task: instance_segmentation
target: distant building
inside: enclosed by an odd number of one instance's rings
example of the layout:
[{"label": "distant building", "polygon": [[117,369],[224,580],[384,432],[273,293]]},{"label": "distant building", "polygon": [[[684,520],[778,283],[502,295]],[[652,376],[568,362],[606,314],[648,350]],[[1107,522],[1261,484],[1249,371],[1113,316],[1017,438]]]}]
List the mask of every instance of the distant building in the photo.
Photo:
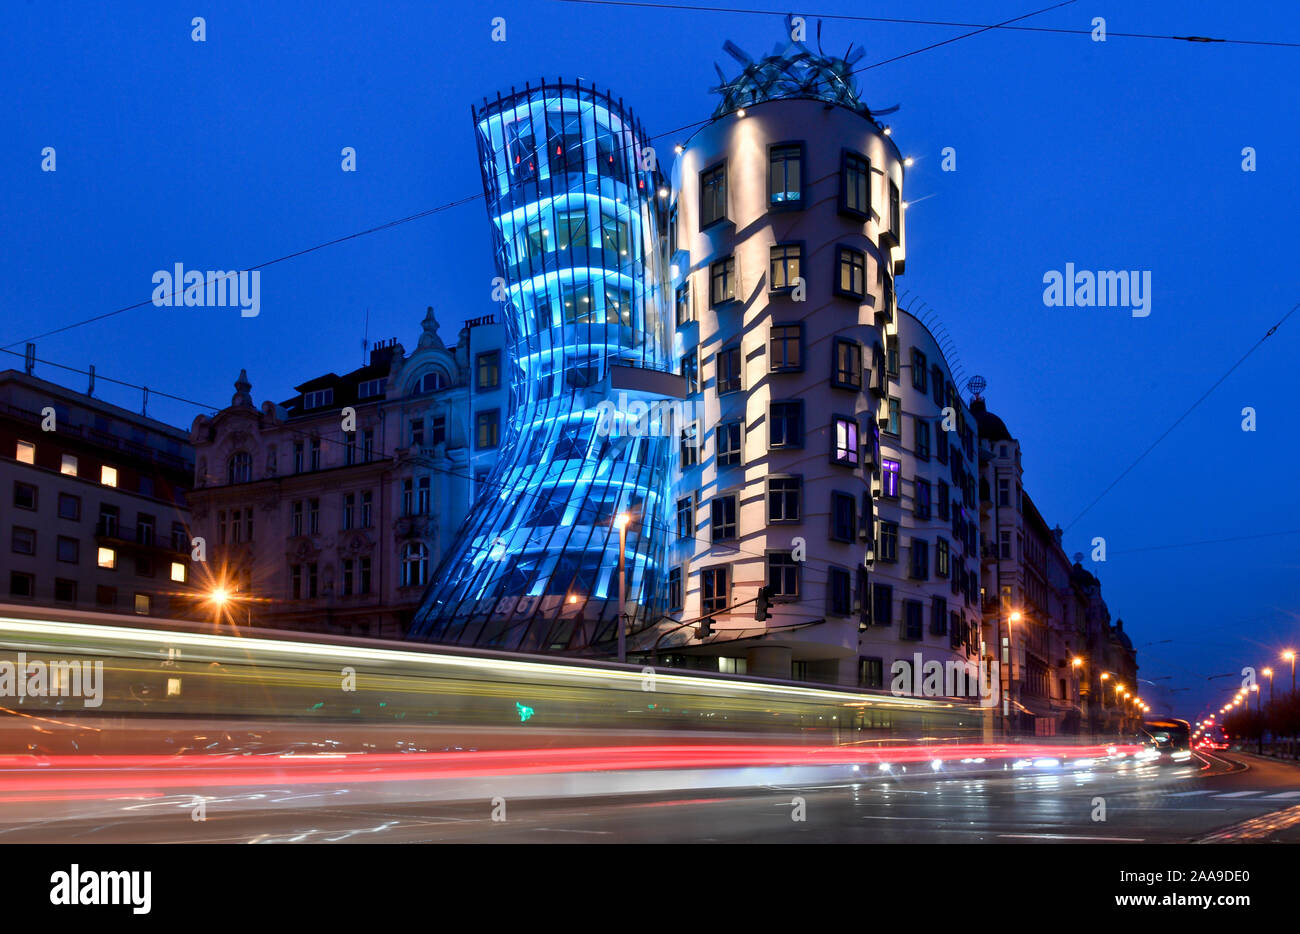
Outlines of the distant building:
[{"label": "distant building", "polygon": [[0,372],[0,486],[6,507],[0,510],[0,580],[9,601],[144,616],[173,616],[184,604],[176,602],[187,588],[189,574],[186,493],[192,475],[193,455],[184,431],[26,373],[8,370]]},{"label": "distant building", "polygon": [[500,327],[490,316],[467,323],[453,347],[445,346],[430,308],[416,349],[408,355],[396,339],[371,349],[367,365],[341,375],[328,373],[295,386],[296,395],[282,403],[254,406],[251,384],[242,372],[229,408],[196,418],[191,430],[197,464],[192,499],[194,533],[206,540],[208,561],[199,592],[223,586],[236,592],[227,609],[233,621],[272,627],[391,637],[402,636],[447,542],[459,528],[496,455],[501,425],[509,410]]}]

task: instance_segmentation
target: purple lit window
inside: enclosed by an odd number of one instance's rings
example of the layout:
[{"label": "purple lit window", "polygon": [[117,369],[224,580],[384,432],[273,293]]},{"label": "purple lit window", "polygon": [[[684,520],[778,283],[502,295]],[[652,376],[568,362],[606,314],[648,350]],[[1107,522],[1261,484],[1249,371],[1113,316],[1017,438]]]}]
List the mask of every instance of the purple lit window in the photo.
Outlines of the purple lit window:
[{"label": "purple lit window", "polygon": [[897,499],[899,495],[901,463],[895,460],[885,459],[882,462],[882,496]]}]

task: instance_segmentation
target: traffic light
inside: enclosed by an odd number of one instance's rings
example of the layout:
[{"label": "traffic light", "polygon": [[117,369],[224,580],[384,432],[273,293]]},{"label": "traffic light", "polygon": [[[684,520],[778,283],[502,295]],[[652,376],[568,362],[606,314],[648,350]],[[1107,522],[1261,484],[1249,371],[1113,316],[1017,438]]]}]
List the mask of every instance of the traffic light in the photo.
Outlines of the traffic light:
[{"label": "traffic light", "polygon": [[713,633],[712,627],[715,620],[706,617],[700,621],[700,627],[698,631],[698,638],[703,639],[710,637]]},{"label": "traffic light", "polygon": [[771,618],[771,614],[769,610],[770,600],[770,588],[766,587],[761,587],[758,591],[754,617],[756,621],[764,621]]}]

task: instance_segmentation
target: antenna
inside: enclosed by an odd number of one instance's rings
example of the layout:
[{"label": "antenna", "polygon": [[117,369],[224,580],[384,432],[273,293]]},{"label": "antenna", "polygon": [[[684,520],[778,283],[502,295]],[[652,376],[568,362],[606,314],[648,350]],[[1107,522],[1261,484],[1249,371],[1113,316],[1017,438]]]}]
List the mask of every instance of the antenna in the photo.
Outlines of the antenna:
[{"label": "antenna", "polygon": [[369,309],[367,307],[365,315],[365,325],[363,333],[363,338],[361,344],[363,352],[363,356],[362,365],[365,366],[369,359],[368,354],[369,346],[368,335]]}]

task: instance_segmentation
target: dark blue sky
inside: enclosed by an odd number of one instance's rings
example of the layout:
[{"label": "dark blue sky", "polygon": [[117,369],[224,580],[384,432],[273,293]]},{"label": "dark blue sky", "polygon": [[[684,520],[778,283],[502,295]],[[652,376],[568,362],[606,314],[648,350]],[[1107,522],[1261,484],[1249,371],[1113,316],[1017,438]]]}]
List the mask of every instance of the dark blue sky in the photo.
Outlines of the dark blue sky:
[{"label": "dark blue sky", "polygon": [[[473,100],[542,75],[590,78],[624,96],[654,134],[705,118],[713,109],[714,61],[734,72],[721,47],[726,39],[763,54],[782,36],[779,17],[537,3],[206,3],[179,5],[8,4],[0,34],[0,156],[6,221],[0,234],[4,345],[150,297],[156,269],[239,269],[481,191],[468,110]],[[908,269],[898,288],[929,303],[957,343],[966,373],[988,378],[987,401],[1023,442],[1026,486],[1050,521],[1066,525],[1297,301],[1297,49],[993,31],[861,74],[868,104],[903,108],[889,119],[901,149],[918,159],[908,175]],[[1235,681],[1204,678],[1276,659],[1276,648],[1300,640],[1297,534],[1189,547],[1142,549],[1300,529],[1293,378],[1300,314],[1266,343],[1103,500],[1067,531],[1066,551],[1087,551],[1093,535],[1107,538],[1110,560],[1093,567],[1136,644],[1174,640],[1140,649],[1141,675],[1186,691],[1171,696],[1185,716],[1235,690]],[[411,348],[425,305],[434,304],[449,341],[462,320],[491,312],[488,225],[479,201],[264,270],[260,317],[242,320],[236,309],[144,308],[39,341],[39,356],[221,406],[240,367],[247,366],[257,399],[287,397],[296,381],[358,365],[367,308],[371,340],[396,336]],[[1025,24],[1084,29],[1099,14],[1113,31],[1300,41],[1293,3],[1235,4],[1189,1],[1067,6]],[[1042,274],[1070,262],[1079,268],[1151,270],[1154,296],[1147,319],[1117,308],[1045,308]],[[866,65],[958,34],[963,29],[825,21],[826,51],[864,44]],[[996,2],[877,4],[817,0],[816,11],[995,23],[1048,4]],[[196,409],[154,398],[149,413],[187,427]],[[138,393],[100,385],[99,395],[138,409]],[[491,16],[507,18],[507,42],[489,41]],[[190,41],[192,15],[207,17],[207,42]],[[359,172],[340,171],[342,147],[356,147]],[[1258,432],[1240,431],[1242,407],[1257,408]],[[39,171],[43,147],[56,147],[57,173]],[[1241,172],[1242,147],[1256,147],[1258,172]],[[957,172],[939,171],[944,146],[956,148]],[[45,367],[42,374],[75,386],[84,380]]]}]

